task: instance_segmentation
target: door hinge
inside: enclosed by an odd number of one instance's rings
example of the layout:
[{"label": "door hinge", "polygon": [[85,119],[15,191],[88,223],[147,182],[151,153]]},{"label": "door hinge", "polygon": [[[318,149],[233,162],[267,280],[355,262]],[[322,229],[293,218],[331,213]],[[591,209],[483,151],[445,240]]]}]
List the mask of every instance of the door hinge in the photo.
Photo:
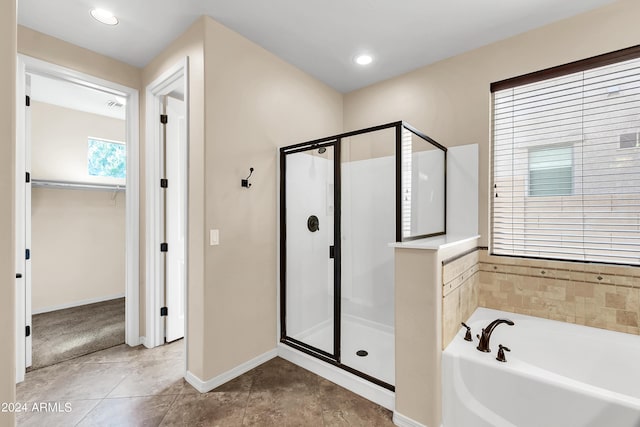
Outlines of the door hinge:
[{"label": "door hinge", "polygon": [[332,260],[335,256],[335,249],[333,245],[329,247],[329,256]]},{"label": "door hinge", "polygon": [[31,328],[30,326],[26,326],[26,335],[25,333],[26,337],[32,336],[31,335]]},{"label": "door hinge", "polygon": [[28,172],[26,172],[25,179],[26,181],[24,182],[29,183],[31,182],[30,173]]},{"label": "door hinge", "polygon": [[160,248],[161,252],[168,252],[168,243],[161,243]]},{"label": "door hinge", "polygon": [[161,114],[160,116],[160,120],[162,124],[167,124],[168,122],[168,115],[164,114]]},{"label": "door hinge", "polygon": [[25,258],[26,260],[30,260],[31,256],[31,254],[30,249],[26,249],[25,252]]},{"label": "door hinge", "polygon": [[164,178],[160,180],[160,184],[161,188],[168,188],[168,179],[164,179]]},{"label": "door hinge", "polygon": [[28,95],[26,95],[25,103],[28,108],[30,105],[30,96]]},{"label": "door hinge", "polygon": [[168,308],[166,307],[162,307],[160,311],[160,315],[163,316],[168,316]]}]

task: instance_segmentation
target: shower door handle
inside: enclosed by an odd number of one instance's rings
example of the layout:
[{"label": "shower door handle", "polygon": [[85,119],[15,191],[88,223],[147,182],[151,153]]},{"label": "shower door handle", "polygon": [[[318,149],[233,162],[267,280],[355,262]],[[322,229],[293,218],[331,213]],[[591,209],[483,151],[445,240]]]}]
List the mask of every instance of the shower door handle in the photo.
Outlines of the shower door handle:
[{"label": "shower door handle", "polygon": [[329,247],[329,257],[330,259],[334,259],[335,257],[335,250],[333,245]]}]

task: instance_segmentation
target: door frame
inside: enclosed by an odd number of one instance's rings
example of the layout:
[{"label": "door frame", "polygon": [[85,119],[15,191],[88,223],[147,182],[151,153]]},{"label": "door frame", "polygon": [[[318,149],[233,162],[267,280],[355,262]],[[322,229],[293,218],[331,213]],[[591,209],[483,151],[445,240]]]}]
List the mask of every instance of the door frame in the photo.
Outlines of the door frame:
[{"label": "door frame", "polygon": [[[190,111],[189,98],[189,77],[188,58],[187,56],[164,72],[145,88],[146,105],[145,122],[146,199],[146,287],[146,327],[144,344],[148,349],[164,344],[165,326],[160,311],[164,303],[163,276],[163,261],[160,248],[162,233],[162,211],[160,179],[161,153],[160,149],[161,129],[159,118],[162,110],[161,97],[168,94],[170,89],[180,77],[184,79],[184,90],[186,142],[181,148],[181,157],[187,164],[182,165],[183,176],[181,178],[185,197],[183,209],[184,230],[188,231],[188,168]],[[188,328],[187,314],[188,286],[188,239],[185,239],[185,266],[183,278],[184,283],[185,343],[186,348]]]},{"label": "door frame", "polygon": [[[26,117],[24,105],[25,79],[26,74],[35,74],[57,79],[110,93],[127,99],[126,110],[126,130],[127,164],[125,223],[126,242],[125,246],[125,343],[132,347],[140,344],[139,316],[139,191],[139,93],[137,89],[126,86],[18,53],[16,89],[17,93],[16,126],[16,177],[20,177],[23,182],[26,171],[25,160],[25,151],[27,142],[25,136]],[[30,289],[30,278],[25,278],[25,286],[16,288],[16,382],[23,382],[25,373],[26,343],[25,331],[26,315],[30,310],[24,309],[32,303],[25,298]],[[16,229],[23,225],[30,219],[26,218],[24,207],[16,204]],[[16,235],[16,250],[25,244],[25,240]],[[22,189],[17,181],[15,191]]]},{"label": "door frame", "polygon": [[[341,355],[341,288],[340,284],[341,276],[341,226],[340,222],[341,214],[340,185],[341,178],[340,167],[340,160],[341,138],[336,138],[326,141],[312,142],[280,148],[280,157],[279,161],[280,175],[279,213],[280,217],[279,228],[280,237],[279,241],[280,259],[280,297],[279,301],[280,317],[280,341],[292,347],[333,364],[340,365]],[[334,210],[333,217],[334,222],[333,229],[333,293],[334,297],[333,306],[333,353],[326,351],[289,336],[287,332],[286,312],[287,302],[287,223],[286,219],[287,211],[286,183],[287,165],[287,155],[311,151],[329,147],[333,148],[333,180],[334,184],[333,199]],[[327,256],[329,256],[329,248],[327,248]]]}]

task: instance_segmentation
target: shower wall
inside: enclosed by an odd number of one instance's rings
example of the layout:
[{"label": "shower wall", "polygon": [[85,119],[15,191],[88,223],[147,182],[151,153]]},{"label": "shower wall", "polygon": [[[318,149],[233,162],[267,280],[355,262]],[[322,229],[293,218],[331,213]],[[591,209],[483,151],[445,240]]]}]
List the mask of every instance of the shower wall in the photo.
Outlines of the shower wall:
[{"label": "shower wall", "polygon": [[[394,272],[393,249],[387,245],[395,240],[395,158],[391,156],[382,157],[345,163],[341,164],[342,194],[342,313],[393,328],[393,280]],[[287,282],[292,284],[287,293],[287,331],[290,336],[305,338],[333,321],[333,261],[328,256],[328,251],[333,239],[333,160],[304,152],[290,155],[287,159],[287,199],[295,201],[287,204]],[[320,231],[312,233],[307,228],[307,220],[311,214],[319,217]]]},{"label": "shower wall", "polygon": [[387,245],[395,240],[395,156],[387,156],[342,163],[341,167],[342,193],[342,313],[387,326],[393,327],[394,275],[394,251]]}]

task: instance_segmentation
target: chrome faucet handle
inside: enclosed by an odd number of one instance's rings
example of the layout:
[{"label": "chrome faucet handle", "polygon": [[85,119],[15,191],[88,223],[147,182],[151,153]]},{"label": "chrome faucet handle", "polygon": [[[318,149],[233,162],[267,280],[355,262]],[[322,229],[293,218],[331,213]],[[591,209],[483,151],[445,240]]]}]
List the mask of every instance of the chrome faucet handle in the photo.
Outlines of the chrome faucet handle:
[{"label": "chrome faucet handle", "polygon": [[499,344],[499,348],[498,353],[496,359],[497,360],[501,362],[505,362],[507,361],[505,357],[504,351],[510,352],[511,350],[507,347],[506,347],[501,344]]},{"label": "chrome faucet handle", "polygon": [[461,322],[461,325],[466,328],[466,333],[464,339],[467,341],[472,341],[471,328],[468,326],[463,322]]}]

